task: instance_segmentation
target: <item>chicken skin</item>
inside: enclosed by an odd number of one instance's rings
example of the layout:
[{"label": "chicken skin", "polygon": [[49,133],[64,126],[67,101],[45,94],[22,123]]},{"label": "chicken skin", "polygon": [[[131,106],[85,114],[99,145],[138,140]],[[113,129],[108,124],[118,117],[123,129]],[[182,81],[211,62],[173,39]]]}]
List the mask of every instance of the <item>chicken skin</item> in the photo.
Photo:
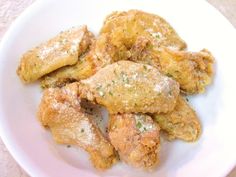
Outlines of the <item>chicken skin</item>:
[{"label": "chicken skin", "polygon": [[40,83],[42,88],[59,87],[65,86],[66,84],[81,80],[81,79],[85,79],[89,77],[95,73],[96,69],[96,68],[93,61],[91,60],[90,53],[88,52],[81,56],[80,57],[78,62],[74,65],[70,66],[66,66],[59,69],[49,74],[42,78],[41,83]]},{"label": "chicken skin", "polygon": [[61,88],[50,88],[45,90],[40,104],[38,113],[38,117],[41,122],[43,126],[50,128],[53,135],[54,140],[58,143],[63,144],[68,144],[75,145],[82,148],[90,154],[90,158],[94,166],[98,169],[106,169],[111,167],[117,160],[117,156],[114,148],[106,138],[105,139],[100,130],[95,124],[92,119],[91,115],[86,113],[80,106],[80,100],[78,97],[78,85],[74,83]]},{"label": "chicken skin", "polygon": [[77,64],[78,60],[78,57],[86,51],[88,47],[91,43],[91,39],[94,36],[88,31],[86,26],[72,28],[66,31],[62,32],[55,37],[48,41],[43,43],[29,51],[24,54],[21,59],[20,64],[17,70],[17,73],[23,82],[28,83],[35,81],[45,75],[55,70],[64,66]]},{"label": "chicken skin", "polygon": [[143,64],[136,63],[129,61],[120,61],[105,67],[101,69],[94,75],[87,79],[80,81],[79,85],[80,93],[80,97],[87,99],[92,102],[100,104],[106,107],[111,114],[120,113],[129,113],[133,112],[146,113],[165,113],[170,111],[174,109],[179,93],[179,85],[177,82],[170,78],[161,74],[157,69],[151,66]]},{"label": "chicken skin", "polygon": [[171,77],[177,81],[180,85],[182,93],[191,94],[201,93],[205,92],[205,89],[207,85],[211,84],[213,76],[213,67],[214,59],[210,52],[208,50],[204,49],[199,52],[174,51],[166,48],[164,48],[160,54],[160,69],[162,73]]},{"label": "chicken skin", "polygon": [[68,83],[75,81],[80,81],[81,79],[85,79],[91,76],[103,67],[114,62],[113,58],[121,58],[117,56],[116,57],[116,50],[113,45],[108,45],[109,43],[109,39],[107,35],[100,35],[96,40],[92,40],[91,45],[88,50],[85,54],[79,57],[79,61],[75,65],[63,67],[47,75],[42,79],[41,83],[41,87],[43,88],[56,87],[60,87],[65,85]]},{"label": "chicken skin", "polygon": [[110,35],[112,40],[111,42],[116,46],[120,46],[122,43],[124,48],[130,49],[137,39],[137,37],[142,36],[151,39],[155,46],[164,46],[173,48],[177,50],[186,49],[186,43],[182,40],[171,26],[160,16],[138,10],[130,10],[126,12],[114,12],[105,19],[104,24],[99,34],[103,34],[105,33]]},{"label": "chicken skin", "polygon": [[188,94],[194,94],[201,93],[205,91],[205,87],[211,83],[213,75],[213,67],[214,59],[212,55],[208,50],[204,49],[199,52],[180,51],[174,50],[164,47],[158,48],[152,45],[150,41],[140,36],[134,45],[131,50],[132,55],[131,60],[136,62],[148,64],[156,67],[164,74],[176,80],[180,84],[181,92]]},{"label": "chicken skin", "polygon": [[160,127],[167,135],[169,140],[176,139],[176,138],[181,139],[185,141],[196,141],[200,135],[201,131],[201,127],[200,122],[194,110],[191,108],[183,97],[179,96],[177,101],[176,106],[173,111],[170,112],[165,114],[154,114],[153,117]]},{"label": "chicken skin", "polygon": [[108,130],[109,134],[109,138],[112,144],[118,152],[121,159],[132,166],[148,170],[153,169],[159,162],[160,141],[159,128],[158,124],[154,122],[150,116],[143,114],[117,114],[113,115],[110,115],[109,120],[109,126]]}]

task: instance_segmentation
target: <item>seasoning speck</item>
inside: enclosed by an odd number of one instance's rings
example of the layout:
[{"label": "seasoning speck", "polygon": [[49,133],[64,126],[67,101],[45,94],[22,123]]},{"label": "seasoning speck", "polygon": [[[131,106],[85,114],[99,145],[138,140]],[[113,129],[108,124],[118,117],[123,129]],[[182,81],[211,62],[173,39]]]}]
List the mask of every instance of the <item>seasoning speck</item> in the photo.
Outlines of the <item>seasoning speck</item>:
[{"label": "seasoning speck", "polygon": [[141,122],[137,122],[136,126],[139,130],[142,126]]}]

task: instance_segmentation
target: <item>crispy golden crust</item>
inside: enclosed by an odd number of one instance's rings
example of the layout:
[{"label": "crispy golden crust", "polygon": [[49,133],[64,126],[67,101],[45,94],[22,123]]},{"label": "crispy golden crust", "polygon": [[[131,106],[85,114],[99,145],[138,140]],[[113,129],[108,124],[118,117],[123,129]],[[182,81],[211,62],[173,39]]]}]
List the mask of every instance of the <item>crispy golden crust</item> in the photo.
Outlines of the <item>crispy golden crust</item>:
[{"label": "crispy golden crust", "polygon": [[129,51],[128,51],[121,46],[123,45],[117,46],[116,46],[111,43],[111,39],[110,35],[106,34],[102,34],[100,35],[99,35],[91,49],[91,53],[92,59],[96,67],[97,71],[105,66],[110,64],[116,61],[123,60],[127,60],[129,57]]},{"label": "crispy golden crust", "polygon": [[164,114],[154,114],[153,118],[154,118],[162,130],[168,135],[168,139],[171,140],[176,138],[181,139],[185,141],[195,141],[199,138],[201,131],[201,126],[198,118],[195,112],[188,104],[183,97],[179,96],[175,109],[172,112]]},{"label": "crispy golden crust", "polygon": [[[85,79],[89,77],[98,71],[98,70],[107,65],[113,63],[115,58],[125,58],[118,56],[117,49],[112,45],[108,45],[110,44],[110,40],[109,35],[103,34],[105,35],[100,35],[97,39],[92,41],[92,44],[85,55],[79,57],[79,61],[75,65],[63,67],[47,75],[42,79],[41,84],[42,88],[55,87],[60,87],[70,82],[78,81],[82,79]],[[126,57],[127,60],[129,58],[127,57]]]},{"label": "crispy golden crust", "polygon": [[139,112],[146,113],[167,112],[173,110],[179,93],[179,84],[170,78],[163,75],[159,73],[157,69],[149,65],[140,64],[129,61],[120,61],[104,67],[100,70],[94,75],[87,79],[81,80],[80,85],[80,97],[93,101],[106,107],[110,113],[122,113]]},{"label": "crispy golden crust", "polygon": [[[44,79],[42,83],[42,87],[58,86],[62,86],[69,82],[87,78],[103,67],[120,60],[130,60],[141,63],[148,64],[157,68],[163,73],[174,78],[180,85],[182,92],[188,94],[192,94],[204,92],[206,86],[211,83],[213,70],[213,57],[207,49],[196,53],[178,50],[185,48],[185,43],[180,39],[171,26],[160,17],[140,11],[134,10],[126,12],[116,12],[108,16],[101,31],[101,33],[91,47],[91,49],[83,62],[79,62],[73,67],[68,66],[58,70]],[[154,24],[153,20],[156,21]]]},{"label": "crispy golden crust", "polygon": [[171,47],[180,50],[186,48],[186,44],[178,35],[172,27],[162,18],[160,16],[148,13],[138,10],[130,10],[126,12],[114,12],[105,19],[104,24],[101,30],[100,34],[106,33],[110,35],[112,39],[112,43],[116,46],[119,46],[122,42],[125,48],[130,49],[136,40],[138,36],[146,37],[151,39],[156,46],[162,46]]},{"label": "crispy golden crust", "polygon": [[160,47],[158,46],[153,45],[150,39],[147,38],[142,36],[139,36],[130,50],[131,55],[130,60],[136,62],[146,64],[148,64],[157,68],[160,70],[160,64],[159,60],[160,56]]},{"label": "crispy golden crust", "polygon": [[90,36],[87,36],[86,40],[84,40],[85,43],[91,46],[86,50],[88,50],[87,52],[80,56],[78,61],[75,65],[62,67],[55,71],[49,74],[42,78],[41,83],[41,87],[43,88],[56,87],[61,87],[67,84],[72,82],[87,78],[95,73],[95,64],[91,55],[90,49],[92,44],[93,42],[94,44],[94,37],[91,32]]},{"label": "crispy golden crust", "polygon": [[88,38],[91,38],[91,33],[88,31],[86,25],[78,28],[72,28],[66,31],[62,32],[55,37],[48,41],[43,43],[29,51],[24,54],[21,59],[20,64],[17,70],[17,73],[23,82],[26,83],[32,82],[53,71],[64,66],[69,65],[74,65],[78,60],[78,56],[85,52],[90,44]]},{"label": "crispy golden crust", "polygon": [[92,119],[91,115],[87,114],[80,106],[80,101],[77,94],[78,88],[77,83],[73,83],[62,88],[52,88],[45,90],[40,104],[38,114],[37,114],[39,119],[44,126],[49,127],[51,131],[56,142],[62,144],[69,144],[76,145],[84,149],[90,154],[90,158],[92,162],[97,169],[106,169],[111,167],[117,160],[116,152],[113,147],[103,136],[100,130],[95,124]]},{"label": "crispy golden crust", "polygon": [[144,169],[149,170],[155,167],[159,162],[160,140],[159,133],[160,127],[153,121],[151,117],[143,114],[117,114],[115,115],[110,115],[109,122],[109,137],[112,144],[118,152],[121,159],[127,163],[135,167],[143,168]]},{"label": "crispy golden crust", "polygon": [[136,42],[131,49],[131,56],[132,54],[131,60],[136,62],[148,64],[156,67],[164,74],[176,80],[180,85],[182,92],[189,94],[194,94],[201,93],[205,91],[205,87],[211,83],[213,75],[213,67],[214,59],[212,55],[208,50],[204,49],[199,52],[179,51],[164,47],[158,48],[152,45],[149,39],[143,37],[139,37]]},{"label": "crispy golden crust", "polygon": [[191,94],[202,93],[205,91],[205,87],[211,83],[212,82],[213,72],[213,67],[214,59],[210,52],[208,50],[204,49],[199,52],[194,52],[176,51],[165,48],[160,54],[160,70],[165,74],[173,78],[178,82],[179,82],[181,89],[184,93]]},{"label": "crispy golden crust", "polygon": [[150,41],[152,45],[158,47],[162,46],[174,48],[178,50],[186,48],[186,44],[177,34],[174,30],[165,20],[158,16],[140,11],[136,10],[131,10],[127,12],[115,12],[108,16],[105,21],[98,38],[92,50],[94,61],[96,64],[97,70],[107,65],[120,60],[129,60],[132,56],[134,51],[130,49],[134,46],[138,39],[138,38],[143,37]]}]

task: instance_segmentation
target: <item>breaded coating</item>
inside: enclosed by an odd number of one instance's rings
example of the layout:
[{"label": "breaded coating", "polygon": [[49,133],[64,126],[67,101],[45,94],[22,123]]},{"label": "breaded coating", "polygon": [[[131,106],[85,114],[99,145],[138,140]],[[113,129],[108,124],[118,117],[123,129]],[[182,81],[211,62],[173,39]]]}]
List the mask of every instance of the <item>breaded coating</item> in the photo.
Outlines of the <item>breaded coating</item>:
[{"label": "breaded coating", "polygon": [[92,43],[87,52],[83,55],[79,57],[79,61],[75,65],[63,67],[47,75],[43,78],[41,82],[41,87],[43,88],[54,87],[61,87],[67,84],[68,83],[81,80],[81,79],[85,79],[89,77],[95,73],[100,69],[105,66],[114,62],[112,59],[117,58],[116,54],[116,49],[113,45],[109,45],[109,36],[107,35],[100,35],[97,39],[93,39],[91,43]]},{"label": "breaded coating", "polygon": [[131,53],[132,55],[131,60],[136,62],[148,64],[156,67],[164,74],[176,80],[180,85],[181,91],[187,94],[194,94],[201,93],[205,91],[205,87],[211,83],[213,75],[213,67],[214,59],[212,55],[208,50],[204,49],[198,52],[179,51],[164,47],[157,48],[151,44],[150,40],[143,37],[139,37],[136,42],[131,49]]},{"label": "breaded coating", "polygon": [[180,85],[182,91],[187,94],[191,94],[202,93],[205,91],[205,87],[211,83],[212,82],[213,74],[213,67],[214,59],[212,55],[208,50],[204,49],[199,52],[176,51],[165,48],[164,48],[160,54],[160,69],[164,74],[169,76],[175,79]]},{"label": "breaded coating", "polygon": [[80,97],[85,98],[89,100],[102,105],[106,107],[111,114],[120,113],[129,113],[134,112],[147,113],[158,113],[163,112],[165,113],[174,109],[179,93],[179,85],[177,82],[170,78],[161,74],[157,69],[149,65],[142,64],[136,63],[129,61],[120,61],[105,67],[101,69],[94,75],[87,79],[80,81]]},{"label": "breaded coating", "polygon": [[115,12],[108,16],[105,21],[100,33],[92,50],[93,55],[93,59],[98,70],[103,67],[114,62],[121,60],[127,60],[131,59],[132,53],[131,49],[138,39],[138,38],[142,37],[147,39],[151,42],[153,46],[159,47],[163,46],[173,48],[179,50],[186,48],[186,44],[178,35],[170,25],[162,18],[156,15],[136,10],[131,10],[126,12]]},{"label": "breaded coating", "polygon": [[107,17],[100,34],[91,47],[91,49],[86,56],[80,58],[85,58],[74,66],[68,66],[58,70],[46,77],[41,83],[42,87],[49,87],[62,86],[69,82],[78,81],[86,78],[92,75],[100,69],[109,64],[122,60],[129,60],[150,65],[158,68],[163,73],[174,78],[180,85],[182,92],[189,94],[194,94],[204,92],[206,86],[211,83],[213,70],[213,57],[208,50],[204,50],[197,52],[178,51],[186,47],[185,43],[179,37],[172,27],[163,19],[158,16],[140,11],[135,10],[131,10],[127,12],[116,12]]},{"label": "breaded coating", "polygon": [[92,59],[89,52],[88,52],[83,55],[79,57],[79,61],[74,65],[70,66],[66,66],[59,69],[49,74],[42,78],[41,83],[40,83],[42,88],[57,87],[61,87],[66,85],[66,84],[81,80],[81,79],[85,79],[89,77],[95,73],[96,69],[96,68]]},{"label": "breaded coating", "polygon": [[201,126],[198,118],[195,112],[188,104],[185,99],[181,96],[179,96],[176,105],[175,109],[171,112],[164,114],[154,114],[153,117],[156,121],[160,127],[167,135],[169,140],[172,140],[177,138],[186,141],[195,141],[199,138],[201,131]]},{"label": "breaded coating", "polygon": [[29,51],[24,54],[21,59],[20,64],[17,70],[17,73],[21,79],[25,83],[29,83],[35,81],[45,75],[55,70],[64,66],[77,64],[78,60],[78,57],[86,51],[91,42],[91,38],[93,35],[88,31],[86,25],[81,27],[75,27],[63,32],[62,32],[50,40],[41,44]]},{"label": "breaded coating", "polygon": [[41,101],[37,115],[43,126],[49,127],[53,135],[54,140],[58,143],[63,144],[69,144],[78,146],[82,148],[90,154],[90,158],[95,168],[100,169],[106,169],[111,167],[117,160],[117,156],[114,148],[107,139],[105,139],[100,130],[95,124],[92,119],[91,115],[87,114],[80,106],[80,100],[78,97],[78,85],[74,83],[61,88],[50,88],[45,90]]},{"label": "breaded coating", "polygon": [[160,16],[138,10],[130,10],[126,12],[114,12],[108,16],[105,20],[104,24],[100,32],[100,34],[106,33],[110,35],[112,39],[112,43],[116,46],[120,46],[122,43],[124,48],[130,49],[136,40],[138,36],[142,36],[151,39],[156,46],[164,46],[174,48],[180,50],[186,48],[186,44],[178,35],[168,22],[167,22]]},{"label": "breaded coating", "polygon": [[143,114],[116,114],[114,115],[110,115],[109,120],[109,137],[112,144],[118,152],[121,159],[132,166],[148,170],[153,169],[159,162],[160,141],[160,137],[159,133],[160,129],[157,123],[154,122],[150,116]]}]

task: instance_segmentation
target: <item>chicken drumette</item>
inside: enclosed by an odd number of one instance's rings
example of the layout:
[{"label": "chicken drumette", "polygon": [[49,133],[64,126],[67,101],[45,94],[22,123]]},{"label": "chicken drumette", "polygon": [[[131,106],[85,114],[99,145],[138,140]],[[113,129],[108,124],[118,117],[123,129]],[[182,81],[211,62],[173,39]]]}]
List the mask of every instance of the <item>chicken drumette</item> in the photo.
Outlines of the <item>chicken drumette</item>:
[{"label": "chicken drumette", "polygon": [[149,170],[153,168],[158,164],[159,160],[160,142],[159,131],[160,129],[157,123],[154,122],[150,116],[143,114],[118,114],[114,115],[110,115],[109,120],[109,137],[112,144],[118,152],[121,159],[127,163],[133,166]]},{"label": "chicken drumette", "polygon": [[101,69],[94,75],[87,79],[80,81],[80,97],[85,98],[96,103],[100,104],[104,106],[108,109],[109,113],[115,114],[116,113],[129,113],[133,112],[148,113],[165,113],[174,109],[179,92],[179,85],[177,82],[170,78],[161,74],[157,69],[149,65],[142,64],[136,63],[129,61],[120,61],[113,64],[107,66]]},{"label": "chicken drumette", "polygon": [[200,122],[194,110],[191,108],[183,97],[179,96],[177,100],[176,106],[173,111],[170,112],[165,114],[154,114],[153,117],[160,127],[167,135],[170,140],[178,138],[187,141],[196,141],[198,138],[201,132],[201,127]]},{"label": "chicken drumette", "polygon": [[24,54],[21,59],[20,64],[17,70],[17,73],[23,82],[27,83],[32,82],[53,71],[64,66],[77,64],[78,60],[78,57],[84,53],[92,42],[93,37],[92,33],[88,31],[86,26],[72,28],[66,31],[62,32],[55,37],[48,41],[43,43],[29,51]]},{"label": "chicken drumette", "polygon": [[40,104],[38,113],[38,117],[41,122],[43,126],[48,127],[51,131],[56,142],[62,144],[69,144],[78,146],[84,149],[90,154],[90,158],[92,162],[97,169],[106,169],[111,167],[117,160],[116,152],[114,148],[106,138],[105,139],[98,127],[95,124],[92,119],[91,115],[87,114],[80,105],[80,100],[78,97],[78,83],[74,83],[61,88],[52,88],[45,90]]}]

